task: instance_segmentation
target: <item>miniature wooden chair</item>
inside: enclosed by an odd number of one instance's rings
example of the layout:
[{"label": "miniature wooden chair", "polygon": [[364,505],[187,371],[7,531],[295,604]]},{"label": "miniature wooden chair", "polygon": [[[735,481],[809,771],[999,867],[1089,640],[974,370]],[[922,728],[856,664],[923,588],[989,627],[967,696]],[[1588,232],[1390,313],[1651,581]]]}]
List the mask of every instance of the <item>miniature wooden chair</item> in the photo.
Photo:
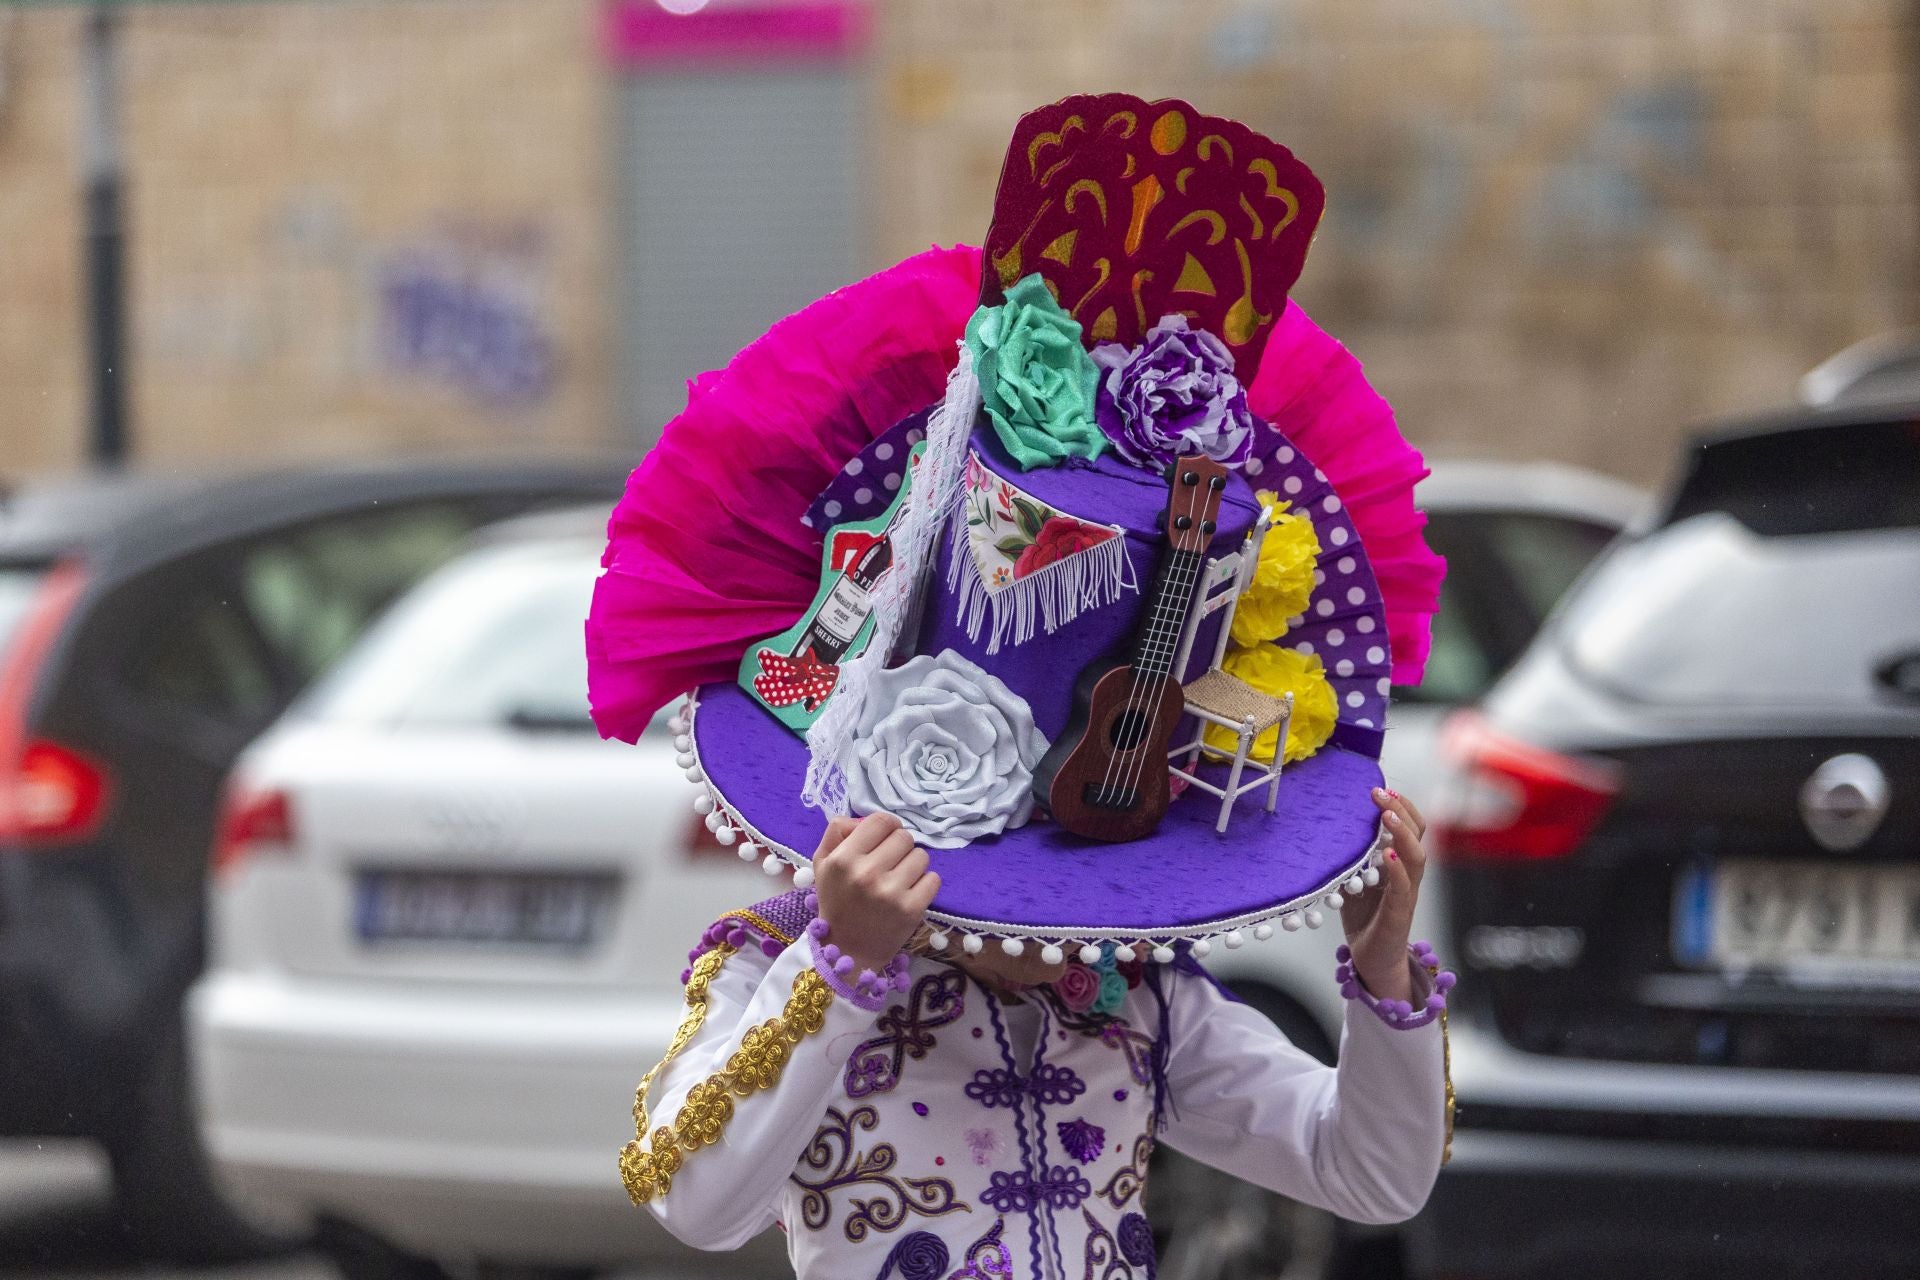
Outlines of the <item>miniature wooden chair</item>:
[{"label": "miniature wooden chair", "polygon": [[[1292,712],[1292,694],[1274,698],[1221,669],[1238,600],[1252,578],[1271,519],[1271,511],[1264,510],[1241,550],[1211,560],[1201,576],[1200,599],[1190,614],[1173,670],[1185,673],[1201,620],[1222,609],[1226,610],[1207,670],[1183,686],[1186,712],[1198,720],[1194,740],[1171,750],[1169,769],[1173,776],[1222,800],[1216,831],[1225,832],[1238,797],[1263,785],[1268,788],[1266,811],[1275,811],[1286,740]],[[1217,725],[1236,734],[1236,745],[1224,789],[1205,780],[1197,773],[1202,752],[1222,754],[1204,744],[1208,725]],[[1264,764],[1249,759],[1254,742],[1263,732],[1278,727],[1274,760]],[[1256,775],[1243,783],[1248,764],[1252,764]]]}]

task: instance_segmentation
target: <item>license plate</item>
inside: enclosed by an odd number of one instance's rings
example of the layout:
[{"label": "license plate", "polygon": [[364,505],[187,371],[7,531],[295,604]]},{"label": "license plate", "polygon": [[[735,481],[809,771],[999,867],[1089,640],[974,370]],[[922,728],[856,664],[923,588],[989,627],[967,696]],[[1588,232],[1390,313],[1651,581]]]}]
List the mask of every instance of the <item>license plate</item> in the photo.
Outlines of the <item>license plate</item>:
[{"label": "license plate", "polygon": [[355,930],[362,941],[522,945],[577,948],[590,944],[597,935],[612,899],[613,875],[590,874],[380,871],[363,871],[358,878],[355,908]]},{"label": "license plate", "polygon": [[1845,867],[1816,863],[1731,860],[1689,869],[1677,884],[1674,937],[1675,955],[1685,964],[1733,969],[1765,966],[1812,978],[1920,979],[1920,867]]}]

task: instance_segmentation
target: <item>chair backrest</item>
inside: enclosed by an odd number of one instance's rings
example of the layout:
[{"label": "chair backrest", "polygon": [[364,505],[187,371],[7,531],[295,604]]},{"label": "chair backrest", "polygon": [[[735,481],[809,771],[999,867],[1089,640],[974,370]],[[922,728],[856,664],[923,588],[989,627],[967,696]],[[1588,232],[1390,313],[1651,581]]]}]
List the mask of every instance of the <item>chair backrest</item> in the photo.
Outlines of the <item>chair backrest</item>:
[{"label": "chair backrest", "polygon": [[1217,667],[1224,657],[1238,600],[1249,584],[1257,567],[1260,550],[1271,524],[1271,509],[1263,507],[1255,525],[1240,548],[1208,560],[1200,576],[1197,599],[1187,618],[1173,670],[1184,678],[1198,630],[1205,618],[1224,608],[1228,612],[1222,623],[1209,668]]}]

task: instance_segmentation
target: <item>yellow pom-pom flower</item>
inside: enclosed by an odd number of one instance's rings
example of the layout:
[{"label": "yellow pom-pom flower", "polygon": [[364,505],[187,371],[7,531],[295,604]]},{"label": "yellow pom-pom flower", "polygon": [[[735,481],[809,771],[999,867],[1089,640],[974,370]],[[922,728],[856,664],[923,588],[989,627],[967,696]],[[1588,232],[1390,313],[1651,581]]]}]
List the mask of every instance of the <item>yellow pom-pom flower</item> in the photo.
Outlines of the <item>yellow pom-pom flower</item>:
[{"label": "yellow pom-pom flower", "polygon": [[1310,519],[1290,512],[1288,504],[1271,491],[1261,491],[1257,495],[1262,504],[1274,512],[1273,522],[1264,539],[1253,577],[1239,599],[1230,631],[1232,642],[1247,648],[1285,635],[1289,620],[1305,612],[1314,586],[1314,571],[1321,548]]},{"label": "yellow pom-pom flower", "polygon": [[[1276,697],[1292,692],[1294,701],[1284,760],[1288,764],[1310,757],[1328,741],[1337,720],[1338,700],[1318,657],[1264,642],[1249,647],[1233,647],[1223,661],[1222,669],[1259,691]],[[1231,757],[1237,745],[1237,734],[1214,725],[1206,730],[1206,746]],[[1276,725],[1256,737],[1249,758],[1265,763],[1273,759],[1279,730]]]}]

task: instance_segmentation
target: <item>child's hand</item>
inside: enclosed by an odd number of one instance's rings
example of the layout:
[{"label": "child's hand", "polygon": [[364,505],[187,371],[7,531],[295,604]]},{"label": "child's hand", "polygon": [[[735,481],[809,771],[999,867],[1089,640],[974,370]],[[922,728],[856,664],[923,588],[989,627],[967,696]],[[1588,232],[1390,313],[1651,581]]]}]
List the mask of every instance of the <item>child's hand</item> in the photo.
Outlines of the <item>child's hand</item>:
[{"label": "child's hand", "polygon": [[1346,901],[1340,912],[1355,971],[1366,990],[1378,999],[1412,1000],[1408,950],[1414,910],[1427,857],[1420,841],[1427,825],[1417,809],[1404,798],[1377,788],[1372,795],[1392,840],[1378,886]]},{"label": "child's hand", "polygon": [[821,915],[827,921],[830,940],[862,967],[879,973],[911,939],[940,886],[939,876],[929,870],[929,855],[915,845],[913,837],[892,815],[876,813],[857,821],[842,817],[833,818],[812,860]]}]

